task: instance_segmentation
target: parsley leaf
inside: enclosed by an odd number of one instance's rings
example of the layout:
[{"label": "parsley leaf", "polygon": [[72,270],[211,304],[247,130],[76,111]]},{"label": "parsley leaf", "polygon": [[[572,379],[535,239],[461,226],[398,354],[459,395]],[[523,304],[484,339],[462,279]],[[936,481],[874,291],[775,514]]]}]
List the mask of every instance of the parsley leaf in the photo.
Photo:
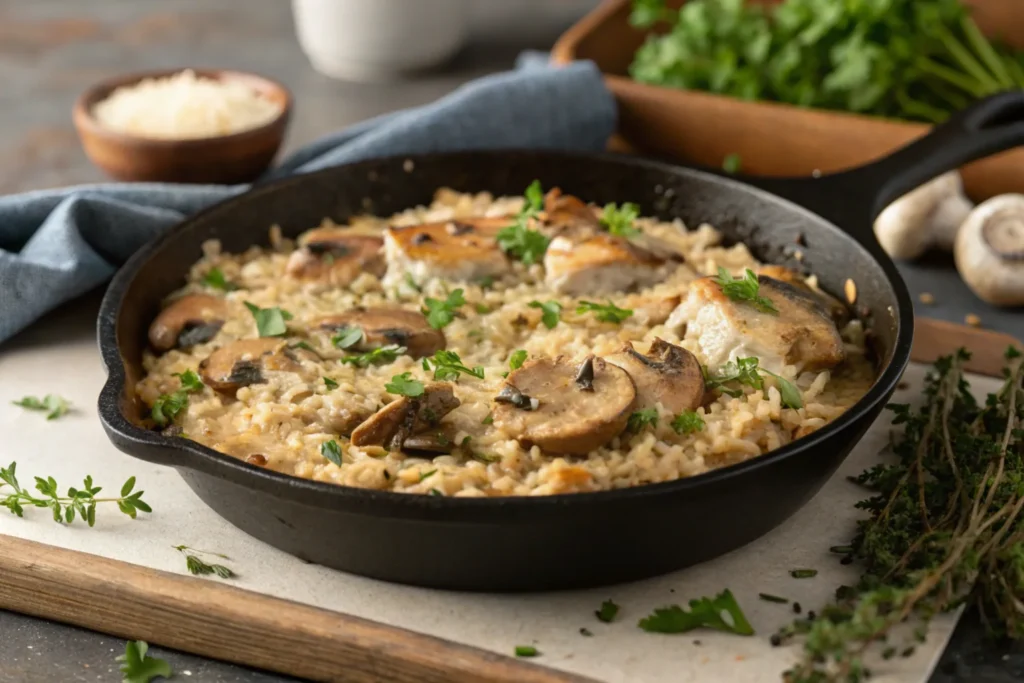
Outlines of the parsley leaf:
[{"label": "parsley leaf", "polygon": [[759,295],[759,280],[752,270],[746,269],[743,277],[734,279],[725,268],[719,267],[715,281],[726,296],[734,301],[747,302],[761,312],[778,315],[778,310],[770,299]]},{"label": "parsley leaf", "polygon": [[818,571],[814,569],[794,569],[790,571],[790,575],[794,578],[800,579],[807,578],[811,578],[815,577],[818,573]]},{"label": "parsley leaf", "polygon": [[68,412],[70,405],[69,401],[58,395],[52,394],[48,394],[42,400],[36,397],[30,396],[23,397],[21,400],[12,402],[15,405],[31,410],[47,412],[46,420],[54,420],[60,418]]},{"label": "parsley leaf", "polygon": [[392,394],[410,397],[416,397],[421,396],[424,392],[425,388],[423,383],[415,379],[413,379],[410,372],[406,372],[401,374],[393,376],[390,383],[385,384],[385,390]]},{"label": "parsley leaf", "polygon": [[527,646],[521,645],[515,647],[514,652],[516,657],[534,657],[539,656],[539,652],[536,647],[532,646]]},{"label": "parsley leaf", "polygon": [[224,291],[233,291],[239,288],[235,285],[227,281],[222,271],[218,267],[213,267],[206,274],[203,281],[206,286]]},{"label": "parsley leaf", "polygon": [[689,434],[703,430],[705,423],[703,417],[695,411],[683,411],[674,417],[670,425],[677,434]]},{"label": "parsley leaf", "polygon": [[156,677],[170,678],[173,674],[171,667],[165,660],[147,656],[148,644],[144,641],[127,641],[125,654],[116,657],[115,661],[121,662],[119,668],[123,675],[123,683],[148,683]]},{"label": "parsley leaf", "polygon": [[161,427],[165,427],[175,419],[188,405],[188,392],[184,390],[180,390],[171,394],[166,394],[160,395],[154,403],[151,409],[151,417],[156,424]]},{"label": "parsley leaf", "polygon": [[480,379],[484,379],[484,369],[481,365],[469,368],[462,364],[461,359],[456,352],[445,350],[439,350],[430,358],[424,358],[422,364],[424,370],[429,371],[432,363],[434,370],[433,378],[440,381],[451,380],[457,380],[461,374],[466,374]]},{"label": "parsley leaf", "polygon": [[556,301],[552,300],[542,302],[535,300],[527,304],[532,308],[538,308],[542,310],[542,322],[548,329],[552,329],[557,326],[559,322],[562,305]]},{"label": "parsley leaf", "polygon": [[341,467],[343,463],[341,449],[337,441],[332,439],[322,444],[320,450],[322,456],[329,461],[337,466]]},{"label": "parsley leaf", "polygon": [[737,389],[731,389],[724,384],[735,381],[741,384],[749,386],[755,389],[763,389],[763,379],[758,373],[759,360],[755,357],[738,358],[736,362],[730,362],[722,366],[719,373],[713,376],[707,374],[705,368],[705,377],[707,388],[711,390],[717,389],[726,394],[733,397],[740,397],[743,392]]},{"label": "parsley leaf", "polygon": [[268,337],[283,336],[287,331],[286,321],[291,320],[293,316],[288,312],[277,307],[266,309],[262,309],[255,305],[249,302],[243,302],[254,318],[257,328],[260,337]]},{"label": "parsley leaf", "polygon": [[333,346],[340,349],[347,349],[363,341],[365,335],[363,329],[357,326],[343,328],[330,338]]},{"label": "parsley leaf", "polygon": [[639,411],[633,412],[628,419],[627,429],[632,432],[638,432],[642,430],[644,426],[649,425],[654,428],[657,424],[659,415],[656,408],[649,408]]},{"label": "parsley leaf", "polygon": [[322,376],[325,386],[327,390],[332,390],[338,388],[339,383],[331,378],[326,376]]},{"label": "parsley leaf", "polygon": [[512,370],[516,370],[522,367],[528,356],[528,351],[520,349],[513,352],[509,360],[509,366]]},{"label": "parsley leaf", "polygon": [[595,316],[599,321],[620,324],[633,315],[633,309],[622,309],[616,306],[608,299],[606,304],[600,304],[588,301],[581,301],[577,307],[576,314],[582,314],[588,312],[593,312]]},{"label": "parsley leaf", "polygon": [[605,623],[610,623],[615,619],[620,607],[610,599],[603,602],[599,610],[595,610],[595,616],[601,621]]},{"label": "parsley leaf", "polygon": [[530,220],[536,217],[543,207],[543,192],[539,180],[534,180],[524,193],[525,199],[524,205],[513,224],[504,228],[497,233],[496,240],[500,248],[514,258],[521,260],[524,264],[529,265],[539,261],[544,255],[551,240],[546,235],[530,228]]},{"label": "parsley leaf", "polygon": [[340,362],[344,364],[352,364],[363,369],[371,365],[384,364],[392,362],[400,355],[406,354],[406,347],[392,344],[381,347],[362,354],[354,354],[348,355],[340,359]]},{"label": "parsley leaf", "polygon": [[625,202],[620,207],[613,203],[606,204],[599,222],[607,228],[612,235],[627,238],[640,234],[641,231],[634,226],[634,222],[639,216],[639,207],[633,203]]},{"label": "parsley leaf", "polygon": [[722,167],[725,172],[731,174],[735,174],[740,171],[742,164],[741,156],[735,152],[731,154],[727,155],[723,161]]},{"label": "parsley leaf", "polygon": [[[689,601],[690,611],[677,605],[673,605],[654,610],[652,614],[639,621],[638,625],[643,631],[674,634],[687,632],[700,627],[706,627],[741,635],[753,635],[754,631],[731,592],[727,589],[714,598],[702,598]],[[730,620],[723,619],[723,613],[728,613]]]},{"label": "parsley leaf", "polygon": [[411,274],[407,272],[404,277],[404,281],[407,286],[411,289],[418,293],[422,293],[422,287],[416,283]]},{"label": "parsley leaf", "polygon": [[781,397],[784,406],[793,409],[798,409],[803,407],[802,396],[800,391],[793,383],[777,374],[767,370],[762,370],[766,373],[775,378]]},{"label": "parsley leaf", "polygon": [[181,389],[187,392],[194,392],[203,391],[204,385],[197,374],[193,370],[188,370],[183,373],[173,373],[173,375],[179,378]]},{"label": "parsley leaf", "polygon": [[445,300],[441,300],[428,297],[424,299],[424,314],[427,318],[428,323],[433,329],[440,330],[449,324],[454,320],[457,310],[466,303],[463,294],[463,289],[459,288],[448,294]]}]

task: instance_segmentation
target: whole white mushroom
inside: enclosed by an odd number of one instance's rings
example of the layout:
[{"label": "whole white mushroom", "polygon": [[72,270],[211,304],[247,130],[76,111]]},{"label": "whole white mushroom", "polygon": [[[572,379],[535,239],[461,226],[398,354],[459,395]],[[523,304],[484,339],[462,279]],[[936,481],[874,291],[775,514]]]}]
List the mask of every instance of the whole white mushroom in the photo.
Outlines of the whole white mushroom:
[{"label": "whole white mushroom", "polygon": [[933,245],[948,251],[952,249],[959,228],[974,206],[964,194],[962,180],[958,171],[953,171],[938,177],[894,201],[877,218],[874,225],[874,231],[879,243],[888,255],[895,259],[908,260],[917,258]]},{"label": "whole white mushroom", "polygon": [[1024,194],[1006,194],[989,199],[974,209],[960,228],[955,244],[954,254],[957,268],[962,278],[980,298],[993,305],[1006,306],[1024,305]]}]

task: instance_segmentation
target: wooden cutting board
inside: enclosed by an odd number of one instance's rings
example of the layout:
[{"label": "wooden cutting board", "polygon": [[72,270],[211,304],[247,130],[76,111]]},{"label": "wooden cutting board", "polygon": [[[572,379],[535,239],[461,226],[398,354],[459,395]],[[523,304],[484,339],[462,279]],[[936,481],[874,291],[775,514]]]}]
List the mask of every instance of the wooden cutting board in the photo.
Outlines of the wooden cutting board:
[{"label": "wooden cutting board", "polygon": [[[872,463],[888,437],[888,420],[880,420],[819,495],[787,523],[755,543],[709,563],[647,581],[596,590],[515,596],[455,593],[386,584],[303,563],[246,536],[207,509],[172,470],[137,461],[112,449],[99,428],[93,405],[104,375],[93,343],[93,309],[53,316],[0,351],[0,462],[18,461],[22,483],[35,475],[54,475],[63,489],[89,474],[112,491],[128,476],[135,474],[155,512],[134,522],[109,509],[100,509],[95,528],[56,525],[45,510],[27,510],[25,519],[0,515],[0,607],[198,654],[321,681],[569,683],[587,681],[775,681],[798,650],[768,646],[770,633],[793,618],[787,607],[757,600],[757,591],[785,595],[812,607],[825,603],[836,586],[852,578],[853,567],[841,567],[826,547],[848,540],[856,514],[851,505],[861,494],[842,478]],[[716,593],[726,587],[732,589],[759,634],[750,639],[704,631],[678,636],[646,634],[635,623],[656,607]],[[912,357],[924,364],[963,345],[975,353],[969,369],[981,376],[999,375],[1009,336],[921,318]],[[935,625],[927,645],[914,656],[880,672],[877,680],[916,683],[926,679],[955,625],[955,617],[946,616]],[[225,553],[239,578],[233,581],[192,577],[185,572],[183,558],[170,547],[179,543]],[[76,410],[55,423],[9,405],[12,398],[56,391],[72,399]],[[592,612],[608,597],[623,607],[614,624],[598,623]],[[914,364],[907,374],[907,386],[896,398],[902,401],[917,395],[926,366]],[[509,657],[515,645],[535,645],[543,655],[531,661]],[[819,577],[793,581],[786,568],[818,567]],[[997,382],[975,377],[977,391],[990,391]],[[666,542],[671,542],[670,525],[681,521],[666,520]]]}]

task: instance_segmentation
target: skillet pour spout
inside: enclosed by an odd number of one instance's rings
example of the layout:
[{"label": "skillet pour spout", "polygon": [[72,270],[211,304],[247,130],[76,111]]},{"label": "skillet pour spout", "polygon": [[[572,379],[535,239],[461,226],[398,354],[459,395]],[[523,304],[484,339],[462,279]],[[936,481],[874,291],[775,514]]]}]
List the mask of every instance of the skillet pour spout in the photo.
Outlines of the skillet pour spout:
[{"label": "skillet pour spout", "polygon": [[[103,301],[98,327],[100,349],[109,375],[98,402],[102,424],[115,447],[143,460],[174,467],[207,505],[251,536],[311,562],[383,580],[449,589],[507,591],[579,588],[646,578],[708,560],[752,541],[784,521],[814,495],[846,457],[886,404],[909,360],[913,329],[912,302],[894,265],[874,241],[871,223],[883,206],[919,184],[970,161],[1024,143],[1024,92],[1011,92],[981,101],[914,143],[871,165],[816,179],[736,178],[623,155],[523,150],[425,154],[369,160],[264,184],[196,215],[141,249],[116,276]],[[842,299],[846,279],[856,282],[855,312],[871,327],[878,353],[878,375],[870,391],[841,417],[815,433],[752,460],[677,481],[603,492],[485,499],[423,496],[344,487],[286,476],[223,455],[192,441],[144,429],[144,404],[135,393],[148,326],[166,294],[180,286],[206,239],[218,238],[227,252],[241,252],[276,222],[290,238],[330,217],[339,223],[368,209],[381,216],[430,202],[436,188],[517,196],[533,179],[599,203],[636,202],[644,215],[715,225],[728,239],[746,242],[759,260],[817,273],[824,289]],[[800,238],[803,260],[796,262],[791,246]],[[411,159],[416,175],[403,171]]]}]

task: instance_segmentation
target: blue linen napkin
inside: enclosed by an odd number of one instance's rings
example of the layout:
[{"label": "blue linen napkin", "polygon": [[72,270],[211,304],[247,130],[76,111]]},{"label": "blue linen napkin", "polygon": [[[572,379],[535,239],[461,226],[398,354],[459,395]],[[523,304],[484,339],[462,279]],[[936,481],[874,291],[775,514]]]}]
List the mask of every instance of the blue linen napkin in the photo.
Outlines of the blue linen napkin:
[{"label": "blue linen napkin", "polygon": [[[518,70],[491,76],[466,84],[441,100],[425,106],[383,115],[322,139],[298,151],[266,175],[270,179],[379,156],[474,149],[542,148],[576,150],[602,150],[616,125],[615,104],[594,64],[582,62],[553,68],[527,56]],[[107,281],[135,250],[189,215],[248,189],[246,185],[222,186],[138,183],[92,185],[25,193],[0,198],[0,343],[55,307]]]}]

